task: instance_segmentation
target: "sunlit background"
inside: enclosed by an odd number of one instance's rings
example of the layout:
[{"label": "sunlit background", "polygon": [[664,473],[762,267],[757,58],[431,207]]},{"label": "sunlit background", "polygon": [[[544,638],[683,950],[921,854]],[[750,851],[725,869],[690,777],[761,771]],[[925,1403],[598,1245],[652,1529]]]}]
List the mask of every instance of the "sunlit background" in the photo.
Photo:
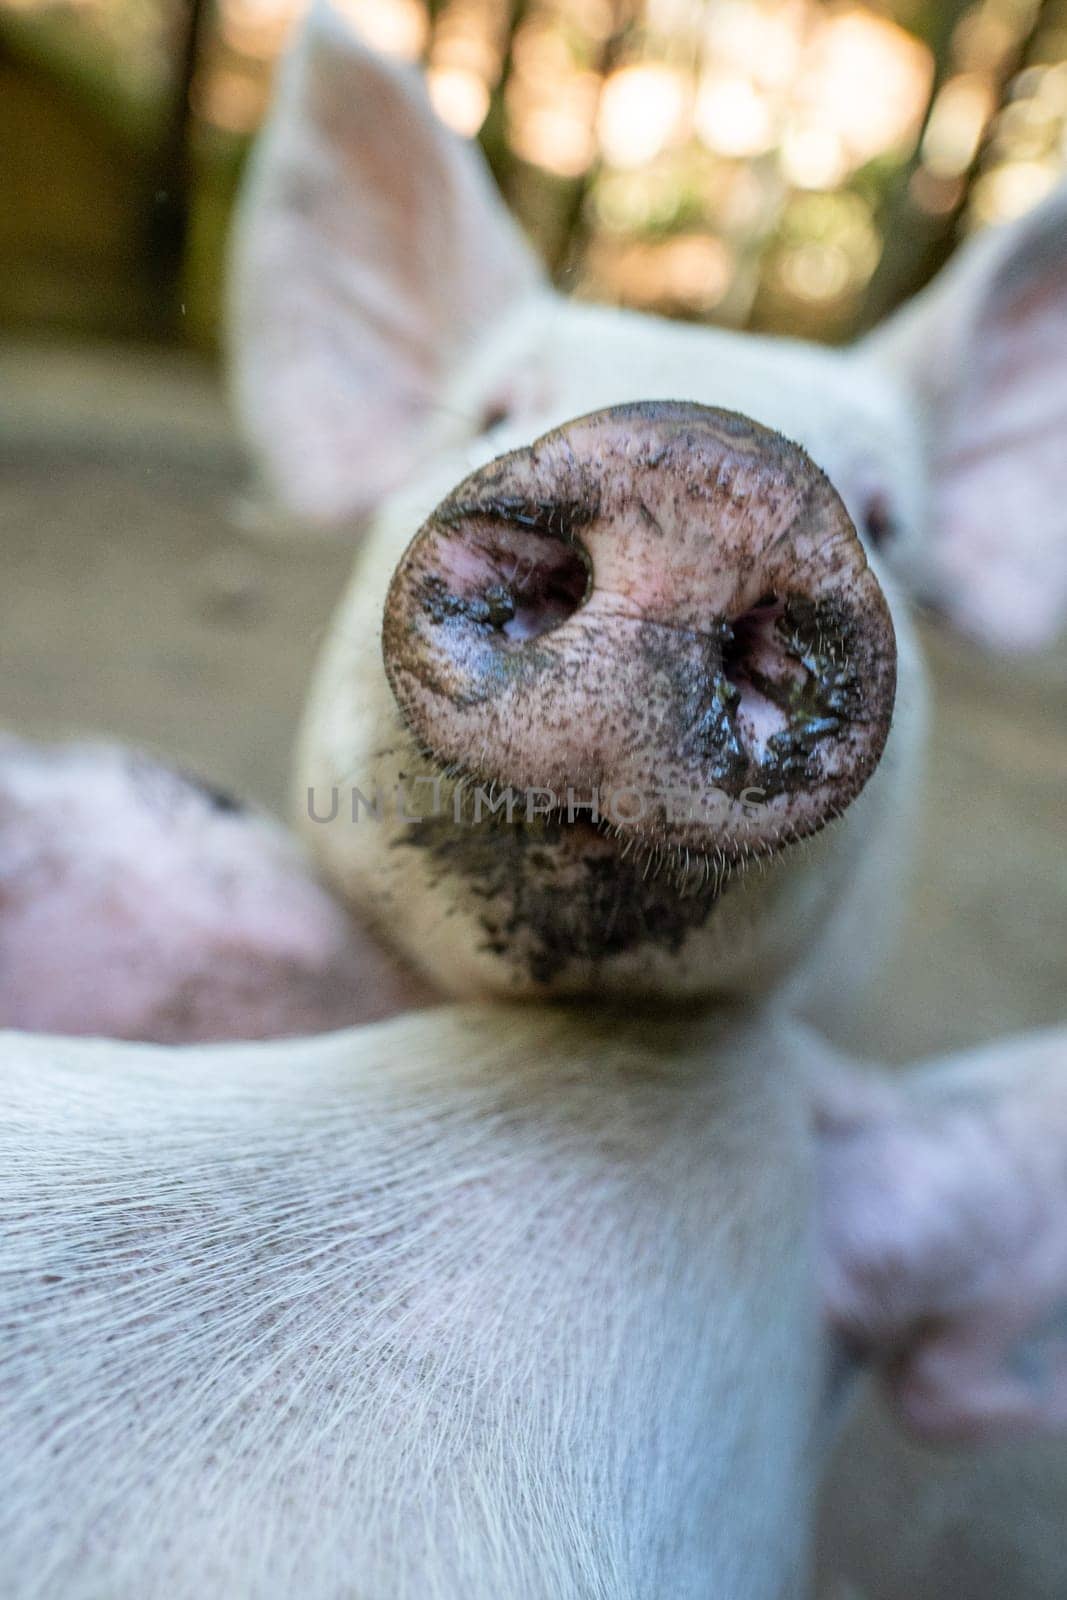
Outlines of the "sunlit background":
[{"label": "sunlit background", "polygon": [[[893,0],[885,5],[807,0],[339,0],[358,28],[383,51],[422,64],[438,113],[459,132],[480,138],[503,191],[560,282],[579,295],[739,326],[842,339],[869,325],[924,283],[967,231],[1022,212],[1049,190],[1067,165],[1067,0]],[[0,324],[173,339],[214,347],[226,227],[242,160],[267,105],[275,62],[301,6],[296,0],[0,0]]]}]

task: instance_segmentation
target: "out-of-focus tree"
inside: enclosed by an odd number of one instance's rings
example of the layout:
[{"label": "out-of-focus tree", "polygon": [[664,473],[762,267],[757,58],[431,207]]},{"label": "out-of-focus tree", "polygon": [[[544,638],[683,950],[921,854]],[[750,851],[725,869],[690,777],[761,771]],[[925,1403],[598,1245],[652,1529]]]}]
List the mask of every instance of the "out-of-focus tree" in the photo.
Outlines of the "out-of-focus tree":
[{"label": "out-of-focus tree", "polygon": [[[1017,212],[1041,197],[1067,165],[1067,0],[667,0],[335,0],[377,47],[422,66],[437,111],[461,134],[480,137],[503,192],[562,283],[580,295],[730,324],[840,339],[867,325],[924,282],[964,231]],[[36,164],[4,223],[23,268],[0,278],[0,318],[49,317],[49,295],[26,292],[27,272],[44,270],[50,250],[73,268],[79,252],[94,259],[98,325],[174,331],[203,343],[214,338],[225,231],[241,159],[268,103],[273,68],[301,0],[179,0],[0,0],[0,150],[32,145]],[[67,239],[40,180],[51,159],[49,138],[67,187],[87,188],[64,215],[82,219]],[[78,295],[66,295],[50,306],[60,320],[78,321]],[[109,269],[126,291],[100,296]],[[86,287],[82,321],[93,321]]]}]

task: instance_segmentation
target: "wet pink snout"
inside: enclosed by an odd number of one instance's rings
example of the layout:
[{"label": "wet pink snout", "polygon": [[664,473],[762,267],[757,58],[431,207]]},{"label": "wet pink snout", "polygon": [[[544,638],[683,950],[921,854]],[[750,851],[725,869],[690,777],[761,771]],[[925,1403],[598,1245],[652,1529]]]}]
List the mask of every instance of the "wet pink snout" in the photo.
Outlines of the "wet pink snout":
[{"label": "wet pink snout", "polygon": [[651,843],[736,856],[812,833],[854,799],[878,763],[889,727],[895,688],[895,642],[889,611],[844,506],[830,483],[800,448],[744,417],[691,404],[650,402],[590,414],[477,471],[439,506],[405,552],[389,590],[383,633],[386,670],[404,718],[436,765],[485,783],[554,796],[561,811],[596,794],[617,829]]}]

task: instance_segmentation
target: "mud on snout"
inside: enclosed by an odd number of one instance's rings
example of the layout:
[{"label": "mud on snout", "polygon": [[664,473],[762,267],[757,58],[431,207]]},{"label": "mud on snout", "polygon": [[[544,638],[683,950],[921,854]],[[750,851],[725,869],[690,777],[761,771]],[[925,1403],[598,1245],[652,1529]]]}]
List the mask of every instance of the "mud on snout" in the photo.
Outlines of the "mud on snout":
[{"label": "mud on snout", "polygon": [[597,959],[646,940],[679,947],[740,869],[818,831],[850,805],[877,766],[890,727],[897,656],[890,613],[846,510],[829,481],[800,448],[743,416],[694,404],[649,402],[614,408],[577,419],[473,473],[436,509],[406,550],[389,588],[383,626],[384,666],[403,719],[423,757],[461,799],[466,826],[457,827],[450,806],[412,830],[409,842],[430,852],[436,874],[458,874],[484,898],[488,949],[523,936],[548,980],[561,961]]}]

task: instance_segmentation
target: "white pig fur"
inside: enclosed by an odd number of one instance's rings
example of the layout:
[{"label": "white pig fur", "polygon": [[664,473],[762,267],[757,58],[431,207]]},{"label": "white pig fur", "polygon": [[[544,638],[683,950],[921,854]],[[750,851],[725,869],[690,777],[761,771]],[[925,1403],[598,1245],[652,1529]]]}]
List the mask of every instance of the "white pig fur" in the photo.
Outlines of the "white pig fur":
[{"label": "white pig fur", "polygon": [[180,1061],[156,1049],[5,1037],[5,1464],[3,1593],[23,1597],[350,1596],[361,1597],[776,1596],[801,1567],[818,1383],[804,1114],[786,1040],[764,1025],[635,1023],[477,1009],[432,1012],[302,1045],[199,1049]]},{"label": "white pig fur", "polygon": [[[443,1007],[305,1042],[174,1050],[4,1035],[2,1158],[0,1593],[14,1600],[307,1596],[309,1600],[781,1599],[802,1593],[830,1346],[819,1329],[818,1281],[837,1324],[870,1355],[927,1379],[915,1421],[948,1432],[998,1411],[980,1331],[1044,1323],[1067,1291],[1067,1182],[1058,1163],[1061,1039],[1022,1053],[1047,1065],[983,1212],[997,1248],[996,1215],[1033,1216],[1043,1244],[1021,1286],[1002,1248],[991,1280],[976,1265],[967,1158],[976,1116],[1011,1093],[1011,1060],[943,1126],[939,1153],[924,1138],[925,1102],[866,1085],[788,1014],[789,984],[802,982],[809,1010],[846,1001],[887,920],[914,791],[922,696],[918,656],[896,601],[900,660],[896,723],[879,773],[844,818],[726,902],[732,919],[701,953],[702,973],[656,972],[661,987],[720,997],[677,1014],[483,1004]],[[568,305],[546,291],[471,155],[434,125],[413,79],[377,62],[320,8],[291,59],[242,215],[234,281],[238,403],[275,488],[299,512],[328,521],[361,515],[396,489],[372,528],[310,702],[296,790],[386,773],[397,730],[378,649],[383,594],[402,547],[442,495],[478,463],[570,416],[621,400],[683,397],[745,412],[799,440],[828,472],[862,529],[867,506],[891,491],[901,542],[936,583],[921,429],[900,378],[917,347],[911,336],[842,355]],[[306,826],[331,876],[451,995],[494,988],[462,904],[446,919],[417,871],[372,828]],[[965,1364],[922,1362],[940,1248],[966,1287],[950,1314],[978,1305],[978,1354],[964,1329]],[[811,1086],[824,1084],[822,1193],[835,1195],[819,1256]],[[944,1204],[907,1205],[907,1166],[883,1158],[904,1143]],[[1034,1427],[1063,1413],[1037,1386],[1008,1421]],[[1027,1210],[1025,1151],[1041,1148],[1041,1208]],[[1064,233],[1062,200],[1027,228]]]}]

